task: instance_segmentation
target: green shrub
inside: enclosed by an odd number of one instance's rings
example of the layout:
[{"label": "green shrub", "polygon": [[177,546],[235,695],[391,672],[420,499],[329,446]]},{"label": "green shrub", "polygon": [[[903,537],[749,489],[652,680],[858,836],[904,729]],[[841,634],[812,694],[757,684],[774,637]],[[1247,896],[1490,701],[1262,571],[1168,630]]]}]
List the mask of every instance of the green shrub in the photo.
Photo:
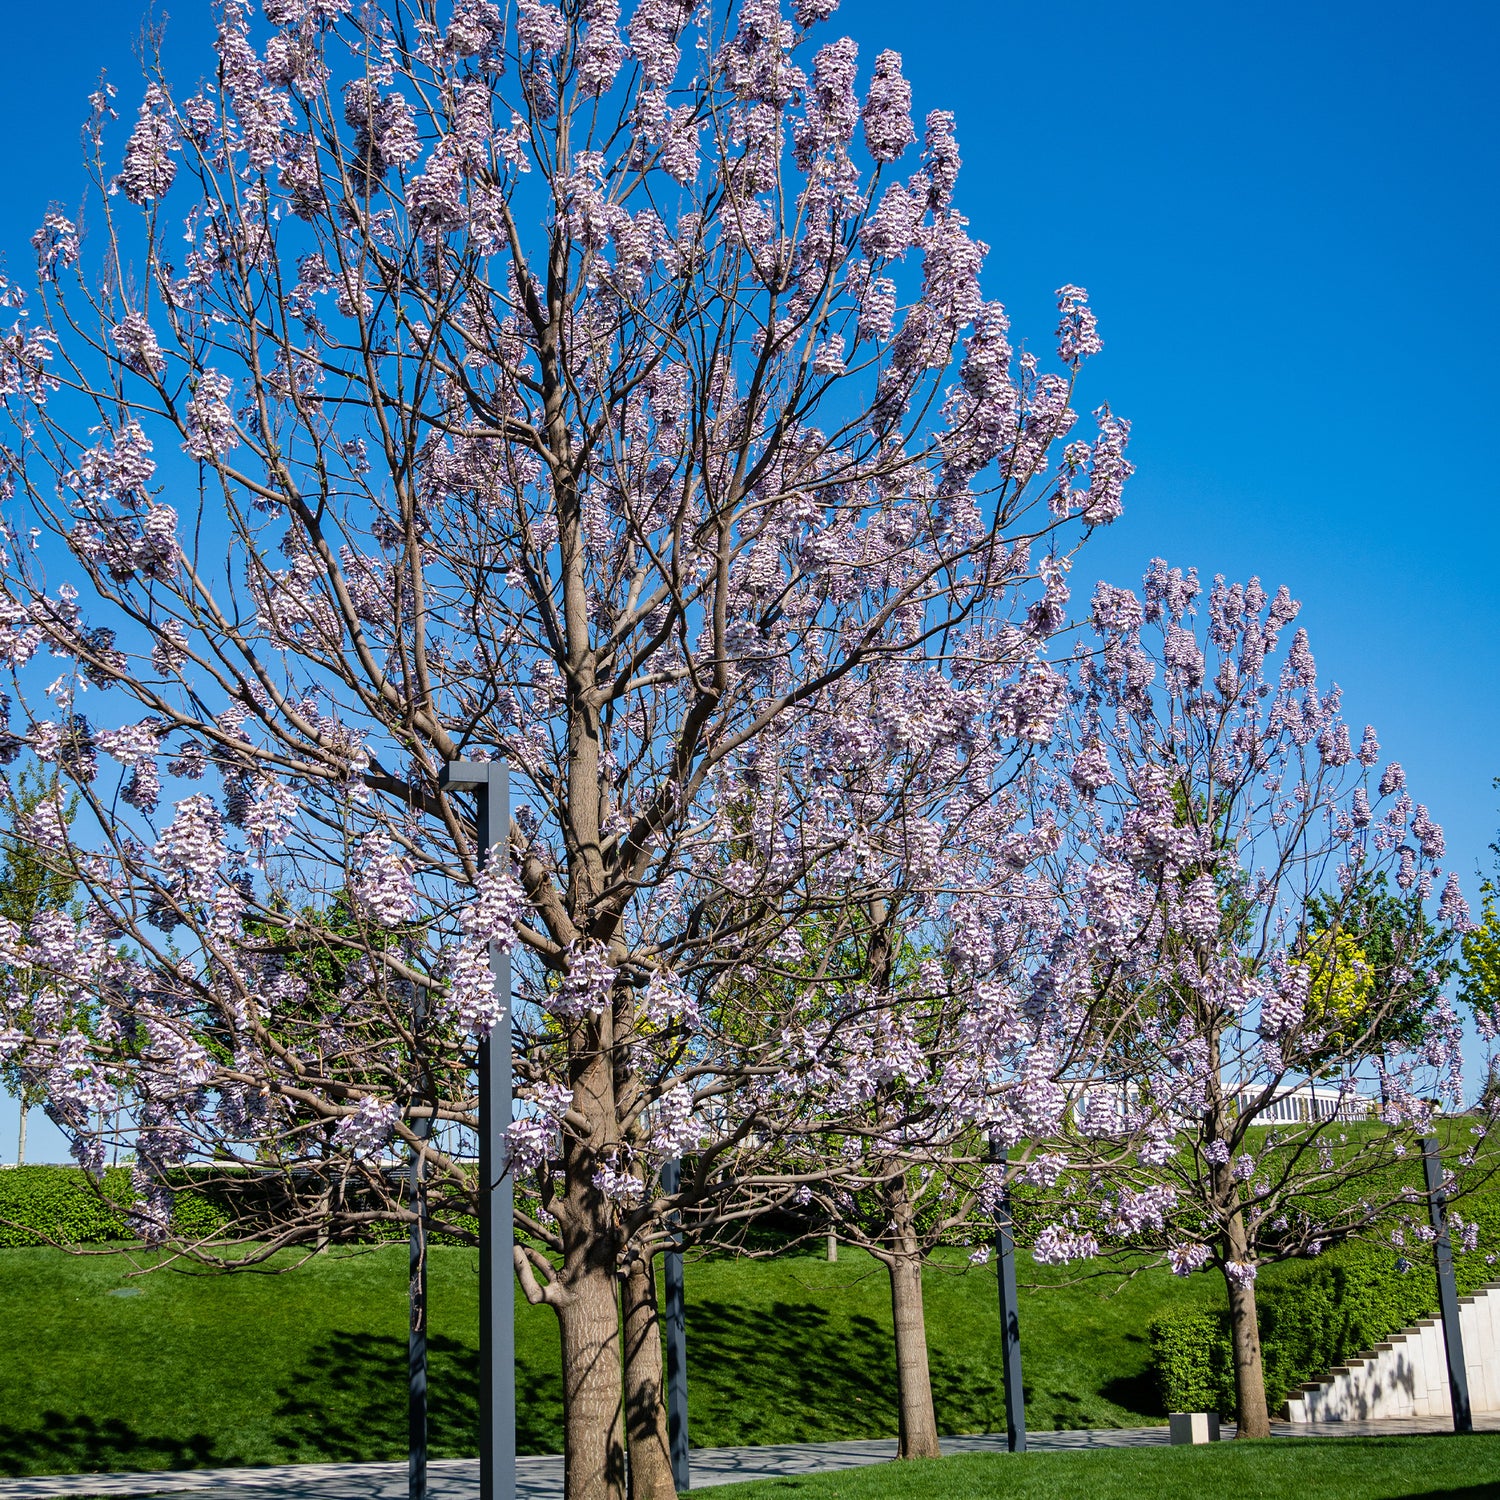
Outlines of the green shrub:
[{"label": "green shrub", "polygon": [[1150,1368],[1156,1380],[1164,1409],[1169,1412],[1233,1411],[1232,1364],[1222,1316],[1214,1313],[1192,1312],[1159,1316],[1148,1325]]},{"label": "green shrub", "polygon": [[[123,1207],[134,1201],[130,1167],[107,1168],[97,1189],[79,1167],[57,1165],[36,1165],[0,1169],[0,1249],[32,1247],[50,1243],[71,1246],[135,1240],[136,1234]],[[237,1215],[243,1216],[239,1232],[253,1232],[255,1213],[264,1208],[270,1220],[277,1217],[274,1199],[282,1181],[273,1174],[262,1180],[247,1173],[214,1171],[212,1182],[196,1176],[194,1168],[182,1168],[172,1173],[174,1229],[188,1239],[209,1239]],[[360,1242],[379,1243],[404,1240],[409,1232],[405,1223],[376,1221],[365,1225],[359,1235]],[[432,1237],[433,1244],[473,1243],[460,1235],[437,1232]],[[477,1236],[477,1218],[459,1215],[452,1222]]]},{"label": "green shrub", "polygon": [[104,1243],[134,1238],[130,1229],[119,1211],[105,1197],[128,1198],[130,1169],[123,1167],[105,1169],[104,1196],[92,1188],[78,1167],[35,1165],[10,1168],[0,1171],[0,1248],[35,1246],[49,1241],[69,1245]]},{"label": "green shrub", "polygon": [[207,1239],[228,1222],[231,1216],[224,1204],[208,1193],[187,1189],[177,1191],[174,1196],[172,1217],[176,1230],[184,1236],[199,1239]]}]

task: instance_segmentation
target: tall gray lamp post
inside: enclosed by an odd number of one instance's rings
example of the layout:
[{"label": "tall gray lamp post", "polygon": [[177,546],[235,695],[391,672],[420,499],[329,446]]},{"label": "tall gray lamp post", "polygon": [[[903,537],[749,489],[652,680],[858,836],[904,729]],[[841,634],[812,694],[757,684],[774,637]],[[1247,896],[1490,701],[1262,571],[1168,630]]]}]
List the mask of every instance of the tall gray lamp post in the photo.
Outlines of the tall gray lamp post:
[{"label": "tall gray lamp post", "polygon": [[[408,1203],[413,1216],[409,1232],[409,1463],[408,1486],[409,1500],[427,1500],[428,1417],[428,1349],[427,1205],[423,1151],[433,1128],[431,1113],[414,1119],[413,1130],[419,1141],[411,1154]],[[425,1012],[420,992],[412,1021],[418,1039],[424,1027]],[[425,1075],[420,1082],[417,1103],[428,1103],[433,1097]]]},{"label": "tall gray lamp post", "polygon": [[[664,1257],[666,1305],[665,1328],[667,1396],[670,1458],[674,1485],[679,1492],[690,1490],[685,1322],[685,1295],[682,1244],[682,1234],[674,1234],[675,1249],[668,1250]],[[670,1194],[678,1190],[681,1178],[681,1162],[674,1158],[663,1163],[660,1176],[664,1191]]]},{"label": "tall gray lamp post", "polygon": [[1435,1233],[1434,1246],[1440,1309],[1442,1319],[1454,1429],[1455,1433],[1471,1433],[1473,1426],[1460,1322],[1460,1310],[1454,1273],[1451,1244],[1446,1222],[1446,1198],[1443,1189],[1443,1170],[1437,1136],[1427,1136],[1422,1139],[1423,1164],[1432,1227]]},{"label": "tall gray lamp post", "polygon": [[[516,1470],[513,1259],[514,1233],[513,1179],[507,1168],[507,1131],[512,1119],[512,1040],[509,954],[491,947],[491,966],[501,1018],[480,1042],[478,1064],[479,1116],[478,1168],[480,1187],[479,1220],[480,1382],[480,1500],[516,1500]],[[507,763],[499,760],[486,762],[450,762],[440,769],[440,785],[446,788],[472,788],[477,794],[477,832],[481,866],[504,856],[510,821]]]},{"label": "tall gray lamp post", "polygon": [[[1008,1189],[1002,1182],[996,1201],[994,1216],[1002,1343],[1002,1368],[1008,1451],[1026,1452],[1025,1412],[1014,1257],[1013,1225]],[[990,1161],[1004,1171],[1009,1155],[997,1133],[990,1140]]]}]

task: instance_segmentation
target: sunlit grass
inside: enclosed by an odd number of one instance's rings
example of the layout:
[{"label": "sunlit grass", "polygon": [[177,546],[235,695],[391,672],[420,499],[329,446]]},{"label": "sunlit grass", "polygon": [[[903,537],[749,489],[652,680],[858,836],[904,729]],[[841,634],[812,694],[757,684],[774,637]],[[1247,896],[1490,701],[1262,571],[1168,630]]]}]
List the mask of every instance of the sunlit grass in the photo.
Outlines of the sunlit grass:
[{"label": "sunlit grass", "polygon": [[893,1464],[802,1478],[721,1486],[693,1492],[711,1500],[916,1500],[1183,1500],[1189,1497],[1287,1497],[1291,1500],[1408,1500],[1408,1496],[1448,1500],[1487,1500],[1500,1495],[1500,1434],[1463,1437],[1409,1437],[1229,1443],[1193,1448],[1127,1449],[1017,1455],[968,1455],[931,1462]]},{"label": "sunlit grass", "polygon": [[[0,1365],[0,1468],[12,1473],[397,1458],[405,1453],[405,1246],[355,1253],[329,1252],[290,1274],[219,1277],[163,1272],[131,1280],[129,1263],[115,1256],[79,1259],[44,1249],[0,1251],[0,1324],[7,1353]],[[846,1247],[835,1265],[810,1255],[753,1263],[713,1260],[688,1264],[692,1439],[699,1446],[891,1435],[896,1431],[888,1288],[882,1268]],[[1219,1296],[1209,1277],[1184,1283],[1151,1272],[1104,1296],[1093,1283],[1027,1295],[1022,1311],[1029,1421],[1034,1427],[1116,1426],[1162,1420],[1146,1373],[1145,1325],[1167,1298]],[[935,1394],[943,1431],[980,1431],[1001,1427],[995,1275],[955,1257],[927,1273],[926,1294]],[[477,1259],[472,1251],[438,1246],[432,1253],[432,1450],[439,1457],[472,1453],[476,1418]],[[519,1434],[522,1451],[555,1452],[562,1446],[559,1356],[554,1314],[517,1302]],[[1059,1276],[1022,1263],[1021,1280]]]}]

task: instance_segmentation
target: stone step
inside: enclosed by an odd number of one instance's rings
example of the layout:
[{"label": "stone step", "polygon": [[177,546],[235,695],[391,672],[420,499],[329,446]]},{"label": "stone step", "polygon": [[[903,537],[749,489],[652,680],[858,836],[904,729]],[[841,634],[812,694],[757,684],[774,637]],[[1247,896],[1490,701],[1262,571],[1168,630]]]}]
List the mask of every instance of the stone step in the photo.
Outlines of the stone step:
[{"label": "stone step", "polygon": [[[1362,1378],[1371,1373],[1369,1366],[1379,1365],[1384,1356],[1413,1342],[1419,1344],[1430,1336],[1429,1331],[1442,1328],[1441,1316],[1418,1319],[1414,1325],[1394,1333],[1327,1372],[1320,1380],[1302,1383],[1298,1392],[1288,1398],[1287,1411],[1301,1414],[1304,1420],[1319,1420],[1318,1414],[1330,1409],[1336,1410],[1358,1391]],[[1461,1307],[1483,1303],[1490,1296],[1500,1292],[1500,1281],[1492,1281],[1459,1298]],[[1474,1350],[1466,1349],[1466,1363],[1472,1372],[1484,1372],[1483,1358]]]}]

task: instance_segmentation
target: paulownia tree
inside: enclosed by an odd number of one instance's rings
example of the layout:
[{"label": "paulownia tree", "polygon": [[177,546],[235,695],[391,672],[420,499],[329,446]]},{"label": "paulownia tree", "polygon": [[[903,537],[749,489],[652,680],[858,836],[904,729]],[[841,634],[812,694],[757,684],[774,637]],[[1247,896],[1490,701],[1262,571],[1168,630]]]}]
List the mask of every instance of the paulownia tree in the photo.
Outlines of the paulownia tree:
[{"label": "paulownia tree", "polygon": [[[1419,1137],[1431,1131],[1437,1107],[1462,1105],[1461,1026],[1438,984],[1404,975],[1383,946],[1379,971],[1357,940],[1369,941],[1371,898],[1388,872],[1399,891],[1402,923],[1430,960],[1429,899],[1450,935],[1469,921],[1456,876],[1442,880],[1443,833],[1411,798],[1399,763],[1381,768],[1374,730],[1353,744],[1336,687],[1321,689],[1305,631],[1279,648],[1299,609],[1288,594],[1216,579],[1204,599],[1197,577],[1154,562],[1140,596],[1101,584],[1092,608],[1098,650],[1081,664],[1076,707],[1056,750],[1091,851],[1076,871],[1072,897],[1096,934],[1091,983],[1100,999],[1096,1045],[1109,1086],[1081,1089],[1066,1140],[1076,1204],[1070,1254],[1090,1254],[1109,1241],[1163,1255],[1181,1275],[1213,1265],[1228,1289],[1240,1435],[1269,1432],[1255,1296],[1257,1268],[1411,1220],[1420,1184]],[[1486,1170],[1489,1117],[1456,1152],[1460,1176]],[[1298,1119],[1277,1104],[1300,1084],[1312,1088]],[[1123,1159],[1116,1144],[1125,1130],[1141,1136],[1140,1149]]]},{"label": "paulownia tree", "polygon": [[[922,1288],[923,1267],[937,1247],[989,1240],[997,1195],[1010,1177],[1052,1185],[1061,1159],[1033,1148],[1062,1129],[1067,1099],[1060,1078],[1077,1085],[1089,1072],[1090,1019],[1060,976],[1088,965],[1088,939],[1053,895],[1064,868],[1057,859],[1062,833],[1034,755],[1013,750],[1008,712],[974,722],[985,737],[963,764],[944,756],[922,779],[943,791],[938,815],[869,831],[869,846],[885,856],[866,865],[863,901],[832,910],[799,938],[799,961],[778,974],[827,1035],[819,1036],[805,1125],[779,1139],[776,1162],[787,1178],[777,1205],[801,1217],[811,1234],[832,1229],[884,1265],[890,1280],[901,1457],[937,1457],[939,1441],[930,1377]],[[892,773],[913,785],[907,765],[873,756],[848,773],[863,783],[860,800],[881,804]],[[1055,574],[1040,609],[1062,613],[1068,595]],[[1008,1171],[990,1159],[995,1140],[1015,1149]],[[1005,769],[998,789],[976,772],[987,760]],[[897,835],[894,847],[882,850],[882,833]]]},{"label": "paulownia tree", "polygon": [[[1063,287],[1057,366],[1011,352],[1004,310],[978,287],[985,250],[953,203],[959,160],[951,115],[930,113],[919,144],[898,54],[882,51],[862,77],[852,40],[815,40],[834,0],[703,5],[641,0],[623,26],[616,1],[426,4],[223,0],[211,80],[180,90],[149,57],[144,98],[117,140],[111,89],[93,97],[86,210],[50,213],[36,236],[37,288],[6,280],[0,383],[8,419],[0,655],[15,679],[8,747],[27,742],[80,805],[70,826],[54,800],[29,814],[29,838],[86,902],[82,921],[0,930],[5,965],[56,1001],[5,1015],[4,1046],[47,1075],[51,1108],[92,1168],[117,1119],[133,1150],[140,1231],[211,1261],[240,1264],[410,1210],[387,1160],[393,1148],[422,1155],[433,1223],[459,1232],[476,1205],[474,1040],[496,1022],[487,953],[512,951],[519,1094],[511,1165],[526,1176],[517,1267],[527,1294],[557,1311],[563,1350],[568,1500],[621,1495],[625,1482],[617,1271],[672,1213],[788,1186],[767,1153],[819,1110],[802,1078],[865,1010],[818,1027],[763,976],[804,920],[889,883],[866,836],[935,817],[941,794],[894,776],[857,793],[838,771],[922,746],[983,792],[1002,777],[975,722],[1005,714],[1013,740],[1045,739],[1064,692],[1039,653],[1054,624],[1042,575],[1089,530],[1119,514],[1128,427],[1101,407],[1094,437],[1074,437],[1073,377],[1099,341],[1082,291]],[[217,1238],[182,1244],[171,1219],[171,1166],[187,1160],[283,1176],[280,1217],[235,1217]],[[438,785],[443,762],[504,755],[516,803],[502,854],[482,872],[470,808]],[[680,1193],[649,1191],[661,1159],[690,1151]],[[66,1022],[75,995],[98,1001],[88,1033]]]}]

